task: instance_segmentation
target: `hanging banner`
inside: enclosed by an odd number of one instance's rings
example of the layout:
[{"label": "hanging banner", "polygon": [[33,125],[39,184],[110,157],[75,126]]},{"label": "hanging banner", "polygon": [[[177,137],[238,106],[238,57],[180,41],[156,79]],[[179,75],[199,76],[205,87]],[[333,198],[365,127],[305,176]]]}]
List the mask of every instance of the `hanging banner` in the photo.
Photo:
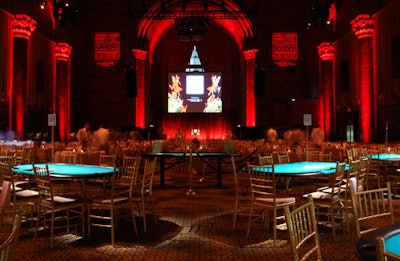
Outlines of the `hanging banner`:
[{"label": "hanging banner", "polygon": [[285,63],[288,65],[293,63],[293,61],[297,61],[298,57],[298,33],[272,33],[272,58],[277,64],[281,63]]},{"label": "hanging banner", "polygon": [[95,37],[94,42],[95,45],[94,52],[95,50],[94,57],[98,64],[104,66],[110,66],[115,64],[120,58],[120,44],[121,34],[118,32],[99,32],[95,33]]}]

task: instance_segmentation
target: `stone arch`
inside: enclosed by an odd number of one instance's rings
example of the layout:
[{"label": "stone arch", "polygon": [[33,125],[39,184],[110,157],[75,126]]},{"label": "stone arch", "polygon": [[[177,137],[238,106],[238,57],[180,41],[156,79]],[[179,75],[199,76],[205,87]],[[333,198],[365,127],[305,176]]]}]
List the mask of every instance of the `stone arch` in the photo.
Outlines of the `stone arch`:
[{"label": "stone arch", "polygon": [[253,38],[253,28],[251,23],[246,14],[240,10],[239,6],[231,0],[222,1],[218,0],[211,1],[207,1],[207,7],[204,6],[204,1],[200,0],[195,1],[191,1],[184,6],[185,1],[177,0],[168,1],[168,4],[161,0],[151,6],[145,14],[139,24],[138,29],[138,38],[146,40],[146,46],[141,48],[147,49],[149,62],[152,63],[155,48],[166,33],[176,27],[176,19],[191,15],[196,16],[203,16],[208,18],[209,24],[220,28],[233,39],[238,49],[241,53],[244,51],[247,40]]}]

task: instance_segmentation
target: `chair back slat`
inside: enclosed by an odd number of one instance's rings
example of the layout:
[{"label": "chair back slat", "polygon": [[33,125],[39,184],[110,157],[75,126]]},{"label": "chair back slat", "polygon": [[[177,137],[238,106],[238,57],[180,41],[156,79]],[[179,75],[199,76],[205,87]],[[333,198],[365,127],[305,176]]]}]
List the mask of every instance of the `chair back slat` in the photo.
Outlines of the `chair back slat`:
[{"label": "chair back slat", "polygon": [[273,156],[271,155],[267,155],[261,156],[259,153],[258,158],[258,164],[261,165],[266,165],[273,164]]},{"label": "chair back slat", "polygon": [[390,183],[388,182],[386,188],[382,188],[370,190],[356,191],[353,186],[350,187],[353,207],[353,212],[355,223],[357,235],[359,237],[363,234],[369,231],[373,230],[386,223],[394,224],[394,215]]},{"label": "chair back slat", "polygon": [[[290,244],[293,260],[297,261],[300,260],[312,259],[310,258],[313,254],[313,260],[320,260],[322,259],[316,218],[314,205],[313,201],[312,196],[308,196],[308,201],[296,209],[291,212],[289,207],[285,207],[285,218],[287,223],[287,227],[289,234]],[[300,253],[303,253],[302,257],[300,259]]]},{"label": "chair back slat", "polygon": [[19,234],[21,223],[21,215],[17,214],[14,219],[12,230],[11,234],[7,237],[7,238],[0,246],[0,260],[15,260],[15,256],[17,244],[18,244]]}]

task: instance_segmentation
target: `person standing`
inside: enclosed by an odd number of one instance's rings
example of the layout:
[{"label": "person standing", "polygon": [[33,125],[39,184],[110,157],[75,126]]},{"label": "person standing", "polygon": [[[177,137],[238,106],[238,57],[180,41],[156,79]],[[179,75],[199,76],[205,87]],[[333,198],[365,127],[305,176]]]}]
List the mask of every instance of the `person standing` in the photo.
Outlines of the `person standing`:
[{"label": "person standing", "polygon": [[175,134],[175,139],[178,140],[183,140],[183,135],[181,131],[180,132],[180,128],[178,128],[176,133]]},{"label": "person standing", "polygon": [[106,128],[102,125],[104,124],[99,124],[99,128],[94,132],[93,137],[94,144],[101,150],[108,152],[108,147],[109,143],[110,133],[109,129]]},{"label": "person standing", "polygon": [[91,141],[92,137],[90,130],[90,125],[89,123],[85,123],[83,128],[79,129],[76,136],[77,140],[80,145],[86,145]]}]

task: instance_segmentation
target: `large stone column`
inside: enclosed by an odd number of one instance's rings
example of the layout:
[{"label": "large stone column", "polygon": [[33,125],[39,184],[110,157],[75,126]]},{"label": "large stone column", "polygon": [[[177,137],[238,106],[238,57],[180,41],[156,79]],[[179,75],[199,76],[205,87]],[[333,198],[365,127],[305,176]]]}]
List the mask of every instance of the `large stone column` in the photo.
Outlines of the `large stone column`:
[{"label": "large stone column", "polygon": [[320,59],[319,66],[319,107],[318,116],[320,128],[324,130],[326,140],[332,140],[332,134],[335,134],[336,126],[336,109],[335,111],[336,104],[335,100],[336,94],[334,90],[333,81],[333,69],[334,49],[333,44],[326,42],[320,44],[317,48]]},{"label": "large stone column", "polygon": [[372,39],[374,31],[374,22],[370,15],[362,14],[351,21],[351,27],[359,42],[359,73],[360,79],[359,83],[360,95],[360,117],[362,141],[366,143],[371,142],[373,130],[376,126],[376,97],[374,97],[373,64],[373,46]]},{"label": "large stone column", "polygon": [[26,114],[25,108],[26,104],[27,75],[28,69],[28,41],[32,33],[36,28],[36,21],[32,19],[27,15],[23,14],[16,14],[13,19],[12,23],[12,27],[14,39],[13,48],[13,87],[12,85],[10,104],[10,129],[15,131],[18,139],[23,139],[24,137]]},{"label": "large stone column", "polygon": [[136,126],[144,129],[146,127],[145,124],[145,97],[146,75],[146,71],[147,51],[135,49],[131,51],[136,59],[136,85],[137,91],[135,115],[135,124]]},{"label": "large stone column", "polygon": [[60,141],[69,140],[70,136],[70,80],[71,76],[70,65],[70,59],[72,47],[66,43],[58,43],[55,48],[56,70],[55,103],[55,110],[54,110],[57,115],[57,119],[58,131]]},{"label": "large stone column", "polygon": [[256,124],[256,109],[254,89],[255,87],[255,61],[256,55],[258,51],[257,49],[250,50],[244,51],[244,57],[246,64],[245,63],[246,69],[245,67],[246,75],[246,85],[245,83],[246,91],[246,109],[245,107],[246,115],[246,127],[254,127]]}]

